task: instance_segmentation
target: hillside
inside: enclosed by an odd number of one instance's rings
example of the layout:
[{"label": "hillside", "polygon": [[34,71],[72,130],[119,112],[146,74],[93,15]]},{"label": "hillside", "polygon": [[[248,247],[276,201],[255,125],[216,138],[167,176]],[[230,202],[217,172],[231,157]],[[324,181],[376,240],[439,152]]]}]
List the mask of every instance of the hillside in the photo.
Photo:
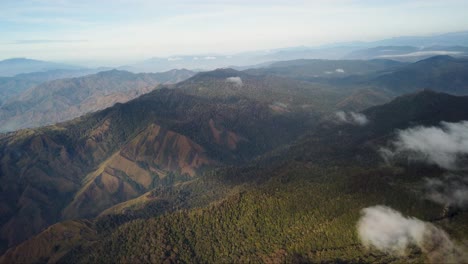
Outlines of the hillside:
[{"label": "hillside", "polygon": [[[37,243],[70,223],[53,226],[3,255],[1,262],[26,260],[31,261],[53,261],[57,259],[81,263],[98,262],[103,263],[126,262],[263,262],[272,263],[335,262],[354,263],[447,262],[463,260],[463,256],[446,252],[444,246],[428,236],[429,252],[412,247],[406,256],[397,256],[363,247],[356,231],[356,225],[362,215],[362,209],[381,204],[432,224],[447,231],[454,243],[460,243],[468,234],[466,223],[468,216],[465,210],[458,210],[452,215],[447,216],[444,205],[425,198],[419,186],[423,186],[426,177],[441,178],[445,172],[428,166],[406,164],[402,166],[381,166],[383,160],[375,159],[371,161],[345,153],[346,159],[342,159],[344,151],[349,148],[360,149],[364,140],[377,147],[386,141],[375,140],[393,134],[396,129],[406,129],[417,124],[432,125],[444,121],[454,122],[468,119],[468,109],[456,107],[467,103],[467,98],[427,91],[401,97],[387,104],[364,111],[370,120],[367,126],[358,127],[352,125],[327,122],[313,130],[314,136],[304,138],[294,143],[280,155],[280,159],[264,156],[263,162],[253,161],[244,166],[219,168],[215,170],[208,170],[192,180],[164,189],[156,189],[128,202],[119,205],[94,220],[94,224],[82,228],[84,234],[97,234],[89,238],[74,235],[70,243],[45,243],[43,252],[53,252],[48,254],[36,252],[25,256],[21,251],[36,247]],[[343,144],[335,151],[321,151],[322,144],[338,140],[335,145]],[[392,121],[385,123],[386,116],[401,108],[405,112],[413,113],[408,116],[397,113]],[[368,149],[367,157],[378,156],[376,152]],[[316,152],[323,158],[303,154]],[[68,227],[76,234],[76,223]],[[433,106],[441,112],[437,115],[433,115]],[[335,161],[331,165],[324,160]],[[57,253],[51,251],[55,246]]]},{"label": "hillside", "polygon": [[82,77],[56,80],[43,83],[30,89],[13,99],[6,101],[0,108],[0,132],[14,131],[18,129],[35,127],[52,124],[69,120],[87,113],[92,112],[106,108],[120,102],[120,103],[128,101],[152,90],[159,84],[168,84],[178,82],[192,76],[192,72],[185,70],[174,70],[162,73],[134,74],[122,71],[112,70]]},{"label": "hillside", "polygon": [[[5,187],[0,194],[2,202],[1,219],[3,248],[15,245],[46,227],[60,220],[79,217],[94,217],[104,210],[116,204],[139,196],[158,186],[167,186],[190,179],[208,168],[222,164],[239,164],[294,139],[310,127],[316,118],[312,110],[302,111],[276,111],[269,103],[242,96],[226,98],[209,98],[189,94],[180,89],[159,89],[124,104],[119,103],[107,109],[83,116],[72,121],[38,129],[22,130],[4,135],[0,140],[1,183]],[[117,72],[108,72],[99,74],[112,75]],[[20,229],[28,222],[28,228]]]}]

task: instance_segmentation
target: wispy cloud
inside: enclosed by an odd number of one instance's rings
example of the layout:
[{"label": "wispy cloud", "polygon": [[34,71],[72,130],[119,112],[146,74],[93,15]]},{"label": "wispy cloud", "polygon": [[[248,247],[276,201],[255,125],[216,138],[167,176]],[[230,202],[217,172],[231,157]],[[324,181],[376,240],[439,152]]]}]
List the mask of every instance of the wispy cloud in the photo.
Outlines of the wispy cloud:
[{"label": "wispy cloud", "polygon": [[345,123],[362,126],[366,125],[369,121],[365,115],[361,113],[357,113],[352,111],[349,112],[339,111],[335,113],[338,122]]},{"label": "wispy cloud", "polygon": [[426,198],[442,205],[457,208],[464,208],[468,207],[468,176],[464,175],[456,174],[452,173],[448,173],[441,178],[425,178],[424,190]]},{"label": "wispy cloud", "polygon": [[[12,47],[1,47],[3,57],[34,57],[42,59],[62,59],[105,58],[130,60],[138,60],[156,56],[173,56],[177,54],[221,54],[263,49],[302,45],[316,45],[339,41],[364,40],[371,40],[404,34],[426,34],[443,31],[461,30],[468,25],[461,23],[466,15],[459,1],[452,0],[442,1],[399,1],[395,2],[346,0],[327,1],[283,0],[262,1],[232,0],[180,1],[156,0],[105,0],[99,1],[85,0],[81,1],[61,0],[0,0],[0,24],[2,28],[0,43],[11,42],[17,40],[54,39],[85,39],[90,41],[75,43],[73,47],[51,43],[37,42],[35,47],[25,50],[24,46]],[[451,16],[441,15],[441,9]],[[393,20],[396,15],[400,18],[397,23]],[[321,27],[309,27],[320,23]],[[333,18],[340,16],[340,21]]]},{"label": "wispy cloud", "polygon": [[78,43],[87,42],[87,40],[70,40],[62,39],[64,40],[54,39],[31,39],[27,40],[17,40],[11,43],[14,44],[33,44],[52,43]]},{"label": "wispy cloud", "polygon": [[463,160],[468,154],[468,121],[463,121],[458,123],[454,123],[442,122],[440,127],[426,127],[420,126],[398,131],[396,139],[392,142],[392,146],[388,148],[381,148],[380,152],[387,162],[391,162],[402,157],[409,160],[424,162],[431,164],[437,165],[442,168],[453,170],[463,169],[467,167]]}]

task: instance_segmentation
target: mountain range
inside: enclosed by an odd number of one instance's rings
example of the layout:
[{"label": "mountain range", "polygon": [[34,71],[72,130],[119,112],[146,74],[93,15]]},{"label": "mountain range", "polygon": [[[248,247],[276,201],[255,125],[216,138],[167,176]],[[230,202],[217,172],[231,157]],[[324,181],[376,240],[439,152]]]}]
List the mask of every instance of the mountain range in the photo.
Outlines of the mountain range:
[{"label": "mountain range", "polygon": [[11,58],[13,59],[8,59],[0,61],[0,77],[12,77],[18,74],[30,73],[35,72],[40,72],[56,70],[79,70],[84,68],[82,67],[45,61],[23,58]]},{"label": "mountain range", "polygon": [[66,121],[82,115],[109,107],[116,103],[128,101],[152,90],[159,84],[168,84],[178,82],[192,76],[193,72],[186,70],[174,70],[162,73],[146,74],[135,74],[123,71],[112,70],[75,78],[68,78],[44,82],[25,91],[19,95],[6,101],[0,108],[0,133],[25,128],[36,127]]},{"label": "mountain range", "polygon": [[[272,261],[289,262],[313,261],[392,262],[399,259],[388,255],[369,252],[360,247],[354,229],[361,208],[382,203],[429,222],[444,216],[444,207],[423,199],[409,185],[421,184],[424,176],[437,176],[444,172],[411,165],[403,167],[379,167],[374,150],[398,129],[405,129],[415,125],[435,125],[442,121],[456,122],[468,119],[468,98],[427,91],[400,97],[389,103],[363,111],[369,120],[369,127],[321,121],[319,125],[302,130],[307,136],[291,142],[286,137],[298,121],[280,124],[282,117],[268,116],[268,106],[261,110],[257,103],[251,104],[248,99],[221,101],[188,95],[181,91],[161,89],[122,105],[117,105],[81,120],[65,124],[62,128],[45,128],[27,133],[19,132],[3,138],[2,169],[7,172],[20,171],[14,164],[26,164],[32,153],[41,153],[37,162],[19,175],[26,188],[14,185],[15,176],[4,176],[2,186],[10,186],[8,198],[18,197],[16,210],[3,203],[3,219],[7,219],[2,234],[18,229],[27,218],[31,228],[24,238],[59,220],[98,217],[93,220],[68,220],[49,227],[39,234],[7,252],[1,262],[43,261],[114,262],[140,262],[185,261],[216,262]],[[247,133],[255,131],[264,139],[279,138],[291,143],[289,147],[252,161],[251,156],[271,149],[272,145],[258,146],[257,139]],[[437,224],[450,229],[453,236],[466,236],[463,225],[467,212],[459,211],[451,219]],[[234,164],[233,153],[241,153],[250,162],[234,167],[224,167],[219,164]],[[419,262],[425,256],[415,252],[406,260]],[[43,212],[50,218],[44,219],[33,212]],[[168,172],[185,172],[185,178]],[[44,157],[54,152],[62,154]],[[217,140],[220,133],[225,140]],[[395,115],[395,108],[402,113]]]},{"label": "mountain range", "polygon": [[274,62],[243,70],[224,68],[195,73],[187,70],[136,74],[119,70],[104,71],[86,76],[46,81],[7,101],[0,107],[1,129],[16,125],[0,136],[0,263],[176,263],[180,262],[221,263],[422,263],[464,263],[467,259],[464,241],[468,238],[466,199],[466,121],[468,117],[468,60],[447,56],[436,56],[414,62],[383,59],[361,60],[332,60],[304,59]]}]

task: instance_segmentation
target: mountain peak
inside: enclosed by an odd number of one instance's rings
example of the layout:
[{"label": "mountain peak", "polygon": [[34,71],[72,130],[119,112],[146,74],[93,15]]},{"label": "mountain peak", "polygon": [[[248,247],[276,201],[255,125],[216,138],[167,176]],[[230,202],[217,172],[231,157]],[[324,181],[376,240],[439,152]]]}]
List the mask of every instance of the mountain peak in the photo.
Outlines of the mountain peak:
[{"label": "mountain peak", "polygon": [[7,59],[0,61],[0,63],[25,63],[38,62],[42,63],[45,61],[43,61],[32,59],[21,57],[17,57],[19,58],[13,58]]}]

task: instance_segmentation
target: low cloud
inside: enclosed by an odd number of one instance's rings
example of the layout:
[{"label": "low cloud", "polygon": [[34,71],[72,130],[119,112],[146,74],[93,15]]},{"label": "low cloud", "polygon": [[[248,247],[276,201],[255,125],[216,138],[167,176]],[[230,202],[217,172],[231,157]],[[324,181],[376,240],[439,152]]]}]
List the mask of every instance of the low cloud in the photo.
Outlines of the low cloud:
[{"label": "low cloud", "polygon": [[368,250],[378,250],[395,256],[402,257],[406,256],[416,247],[427,256],[429,262],[434,263],[457,263],[466,261],[467,257],[466,251],[452,241],[446,232],[432,224],[418,219],[404,216],[399,212],[385,206],[377,206],[369,207],[362,210],[360,219],[357,224],[357,229],[359,237],[364,247]]},{"label": "low cloud", "polygon": [[243,86],[243,82],[241,78],[239,77],[228,77],[227,79],[226,77],[226,82],[231,83],[232,83],[237,87],[241,87]]},{"label": "low cloud", "polygon": [[442,168],[453,170],[463,169],[467,168],[463,164],[468,152],[468,121],[464,121],[457,123],[442,122],[440,127],[426,127],[420,126],[399,131],[396,140],[392,142],[391,148],[382,148],[381,153],[384,159],[388,162],[400,157],[404,157],[410,160],[415,160],[437,165]]},{"label": "low cloud", "polygon": [[466,176],[451,173],[446,175],[442,178],[426,178],[425,180],[424,191],[426,198],[442,205],[447,206],[458,208],[468,208],[468,177]]},{"label": "low cloud", "polygon": [[339,111],[335,113],[336,116],[338,121],[342,123],[348,123],[350,124],[363,126],[367,124],[369,121],[365,115],[360,113],[352,112],[353,111],[349,112]]}]

